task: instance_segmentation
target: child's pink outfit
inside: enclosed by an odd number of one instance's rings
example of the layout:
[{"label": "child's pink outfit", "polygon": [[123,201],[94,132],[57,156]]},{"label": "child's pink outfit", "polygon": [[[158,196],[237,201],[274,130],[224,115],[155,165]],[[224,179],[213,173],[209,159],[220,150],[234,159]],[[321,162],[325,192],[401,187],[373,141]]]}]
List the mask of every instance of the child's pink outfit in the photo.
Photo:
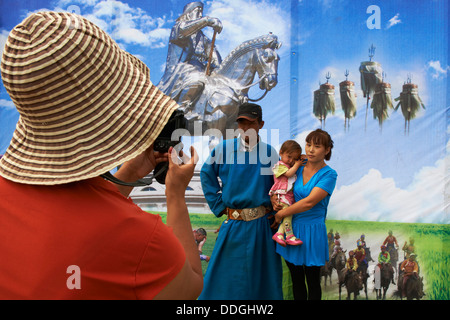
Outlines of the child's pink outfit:
[{"label": "child's pink outfit", "polygon": [[[293,185],[296,179],[296,174],[288,178],[285,174],[290,168],[289,165],[280,160],[276,163],[272,169],[274,176],[274,184],[269,192],[270,197],[271,196],[277,193],[278,197],[280,203],[281,202],[284,208],[292,205],[295,201],[293,191]],[[303,243],[302,241],[294,236],[291,225],[292,216],[284,218],[278,229],[277,233],[275,233],[272,239],[281,245],[286,247],[286,244],[293,245],[299,245]],[[286,240],[283,238],[286,232]]]},{"label": "child's pink outfit", "polygon": [[269,195],[277,194],[281,196],[279,196],[280,202],[289,206],[295,202],[293,191],[293,185],[296,179],[296,175],[295,174],[289,178],[284,175],[291,167],[282,161],[278,161],[272,169],[274,173],[274,183],[269,193]]}]

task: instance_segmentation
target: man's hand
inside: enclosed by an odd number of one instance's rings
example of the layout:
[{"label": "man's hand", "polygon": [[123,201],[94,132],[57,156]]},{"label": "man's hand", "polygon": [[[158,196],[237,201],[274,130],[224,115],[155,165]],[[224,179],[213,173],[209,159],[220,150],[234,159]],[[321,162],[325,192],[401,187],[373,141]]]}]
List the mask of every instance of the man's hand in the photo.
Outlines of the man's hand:
[{"label": "man's hand", "polygon": [[283,208],[281,203],[278,198],[278,195],[275,194],[270,197],[273,209],[273,210],[278,212],[279,211]]}]

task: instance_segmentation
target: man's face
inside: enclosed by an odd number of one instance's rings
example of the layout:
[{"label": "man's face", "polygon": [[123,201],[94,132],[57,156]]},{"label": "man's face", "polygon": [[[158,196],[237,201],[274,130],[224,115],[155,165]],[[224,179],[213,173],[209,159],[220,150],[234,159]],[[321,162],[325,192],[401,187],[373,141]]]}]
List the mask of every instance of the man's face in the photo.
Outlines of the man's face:
[{"label": "man's face", "polygon": [[264,121],[259,122],[257,119],[253,120],[249,120],[244,118],[241,118],[237,120],[238,125],[238,129],[242,130],[241,137],[243,137],[246,143],[255,144],[258,140],[258,134],[259,130],[263,127],[264,123]]},{"label": "man's face", "polygon": [[195,237],[196,241],[200,242],[204,240],[203,239],[206,237],[204,235],[199,233],[195,233]]}]

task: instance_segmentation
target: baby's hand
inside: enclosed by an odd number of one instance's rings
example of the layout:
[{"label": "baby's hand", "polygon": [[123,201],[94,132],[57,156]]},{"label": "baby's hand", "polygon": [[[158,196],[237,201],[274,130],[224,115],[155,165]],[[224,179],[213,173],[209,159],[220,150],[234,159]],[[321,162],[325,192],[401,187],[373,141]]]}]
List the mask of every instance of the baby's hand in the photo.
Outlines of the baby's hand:
[{"label": "baby's hand", "polygon": [[301,165],[305,166],[308,160],[306,155],[304,154],[303,153],[300,157],[299,161],[301,162]]}]

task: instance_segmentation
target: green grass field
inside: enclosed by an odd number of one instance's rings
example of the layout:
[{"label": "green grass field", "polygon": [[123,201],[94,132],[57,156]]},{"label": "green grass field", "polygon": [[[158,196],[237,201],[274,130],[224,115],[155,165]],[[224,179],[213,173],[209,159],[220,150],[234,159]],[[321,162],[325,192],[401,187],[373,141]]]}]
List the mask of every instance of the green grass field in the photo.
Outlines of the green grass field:
[{"label": "green grass field", "polygon": [[[450,226],[437,224],[375,222],[328,220],[326,224],[328,230],[332,229],[340,233],[344,249],[348,251],[356,248],[356,241],[363,233],[366,238],[367,246],[371,248],[372,258],[376,261],[381,244],[391,229],[396,237],[400,247],[399,252],[399,259],[403,259],[402,245],[411,238],[414,238],[417,257],[420,267],[420,274],[424,279],[424,290],[426,294],[422,299],[431,300],[450,300],[449,274],[450,270]],[[215,232],[226,218],[217,218],[212,214],[197,214],[190,214],[192,228],[204,227],[208,233],[207,240],[203,248],[203,253],[211,256],[217,236]],[[334,300],[338,298],[337,285],[333,283],[337,281],[337,276],[334,272],[332,277],[333,285],[325,287],[322,281],[322,299]],[[283,262],[283,284],[284,296],[286,300],[292,299],[290,288],[290,279],[289,272]],[[207,268],[207,262],[202,261],[203,272],[205,273]],[[158,213],[165,222],[166,213]],[[369,299],[373,299],[374,293],[370,293]],[[344,288],[342,295],[346,295]],[[390,288],[394,290],[395,285]]]}]

